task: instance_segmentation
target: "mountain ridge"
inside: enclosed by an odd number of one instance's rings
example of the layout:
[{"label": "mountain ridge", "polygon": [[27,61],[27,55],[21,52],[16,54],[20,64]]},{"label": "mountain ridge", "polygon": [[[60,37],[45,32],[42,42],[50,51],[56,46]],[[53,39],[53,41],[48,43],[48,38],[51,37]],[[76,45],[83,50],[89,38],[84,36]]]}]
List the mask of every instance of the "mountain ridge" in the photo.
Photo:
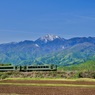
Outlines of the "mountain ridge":
[{"label": "mountain ridge", "polygon": [[[1,44],[0,45],[0,62],[3,63],[11,63],[15,65],[22,64],[20,65],[33,64],[48,64],[52,63],[53,64],[62,65],[77,64],[85,61],[92,58],[93,60],[95,57],[95,37],[76,37],[69,39],[65,39],[61,37],[53,35],[48,35],[41,37],[34,41],[30,40],[21,41],[16,43],[12,42],[13,43]],[[56,59],[56,63],[55,61]],[[48,56],[50,57],[47,57]]]}]

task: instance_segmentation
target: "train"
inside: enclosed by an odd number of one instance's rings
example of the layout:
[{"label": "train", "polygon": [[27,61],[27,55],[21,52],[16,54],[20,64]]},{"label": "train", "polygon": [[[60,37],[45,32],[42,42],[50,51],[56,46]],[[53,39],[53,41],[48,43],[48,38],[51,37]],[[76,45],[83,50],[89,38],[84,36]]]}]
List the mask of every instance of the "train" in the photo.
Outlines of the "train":
[{"label": "train", "polygon": [[7,71],[20,71],[24,72],[35,71],[57,71],[57,65],[30,65],[28,66],[0,66],[0,72]]}]

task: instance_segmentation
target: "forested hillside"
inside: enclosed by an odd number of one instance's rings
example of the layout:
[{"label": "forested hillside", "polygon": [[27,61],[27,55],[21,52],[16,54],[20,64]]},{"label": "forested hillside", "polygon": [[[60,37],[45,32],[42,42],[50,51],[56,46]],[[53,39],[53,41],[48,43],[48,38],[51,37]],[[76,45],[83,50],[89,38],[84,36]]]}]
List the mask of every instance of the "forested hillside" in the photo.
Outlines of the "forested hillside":
[{"label": "forested hillside", "polygon": [[64,66],[75,64],[79,64],[87,61],[88,60],[94,60],[95,58],[95,37],[77,37],[69,39],[65,39],[58,36],[52,35],[46,35],[46,36],[38,38],[37,40],[33,41],[26,40],[24,41],[18,42],[14,42],[10,43],[0,44],[0,63],[10,63],[14,65],[23,65],[40,64],[55,64],[59,65]]}]

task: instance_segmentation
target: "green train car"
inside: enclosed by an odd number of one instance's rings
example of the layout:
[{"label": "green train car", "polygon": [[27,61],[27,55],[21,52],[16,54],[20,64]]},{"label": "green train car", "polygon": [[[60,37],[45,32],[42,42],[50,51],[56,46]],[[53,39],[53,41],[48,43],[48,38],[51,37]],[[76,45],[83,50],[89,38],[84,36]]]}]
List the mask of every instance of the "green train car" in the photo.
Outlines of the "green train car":
[{"label": "green train car", "polygon": [[32,65],[28,66],[0,66],[0,71],[22,71],[26,72],[31,71],[56,71],[57,69],[57,65],[37,65],[33,66],[35,65]]},{"label": "green train car", "polygon": [[14,66],[0,66],[0,71],[12,71],[16,70],[16,67]]}]

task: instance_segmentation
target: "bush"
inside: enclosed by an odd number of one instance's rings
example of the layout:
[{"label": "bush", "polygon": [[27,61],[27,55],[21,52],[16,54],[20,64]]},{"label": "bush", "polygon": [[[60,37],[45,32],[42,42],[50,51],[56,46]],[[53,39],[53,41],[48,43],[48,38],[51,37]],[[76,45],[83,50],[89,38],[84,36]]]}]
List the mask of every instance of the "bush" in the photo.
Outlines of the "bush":
[{"label": "bush", "polygon": [[0,79],[4,79],[9,77],[10,76],[6,73],[3,73],[0,77]]},{"label": "bush", "polygon": [[86,71],[84,72],[80,72],[79,74],[79,78],[95,78],[95,72],[90,71]]}]

